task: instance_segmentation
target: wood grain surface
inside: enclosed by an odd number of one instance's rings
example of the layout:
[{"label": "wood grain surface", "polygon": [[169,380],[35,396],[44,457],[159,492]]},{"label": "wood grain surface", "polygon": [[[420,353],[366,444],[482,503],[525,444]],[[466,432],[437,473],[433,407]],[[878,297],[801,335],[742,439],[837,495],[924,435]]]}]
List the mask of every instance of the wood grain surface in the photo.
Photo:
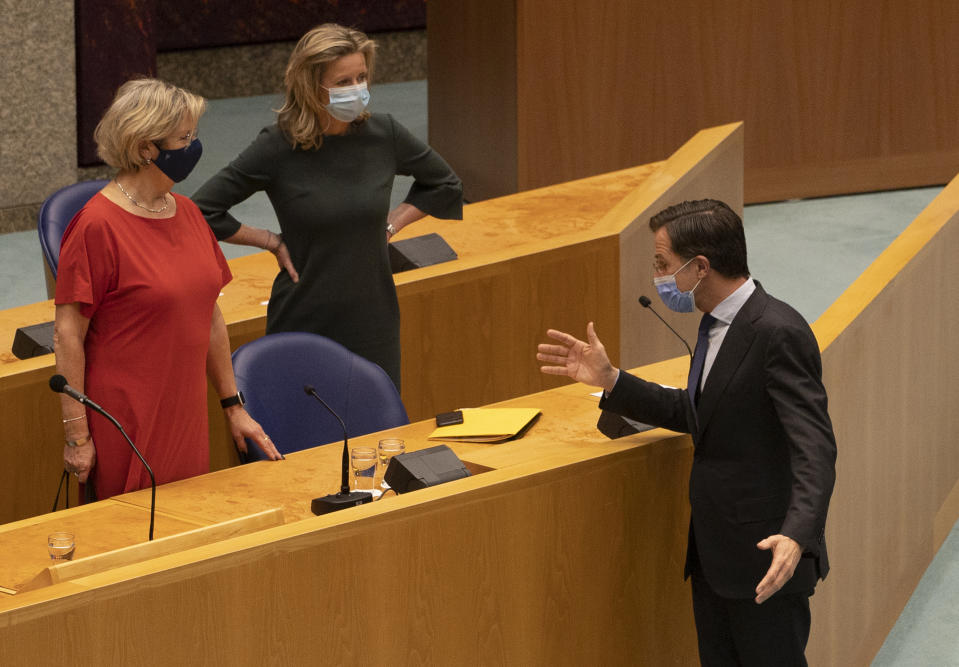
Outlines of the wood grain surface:
[{"label": "wood grain surface", "polygon": [[[618,0],[601,4],[536,0],[488,3],[484,0],[440,1],[428,5],[430,125],[431,144],[462,174],[481,173],[473,198],[490,197],[663,159],[694,129],[739,120],[746,124],[745,196],[748,203],[947,183],[959,166],[959,128],[954,111],[959,105],[959,52],[953,46],[959,25],[959,4],[937,0],[877,3],[868,0],[792,2],[679,0],[667,3],[650,0]],[[480,21],[471,17],[489,6]]]}]

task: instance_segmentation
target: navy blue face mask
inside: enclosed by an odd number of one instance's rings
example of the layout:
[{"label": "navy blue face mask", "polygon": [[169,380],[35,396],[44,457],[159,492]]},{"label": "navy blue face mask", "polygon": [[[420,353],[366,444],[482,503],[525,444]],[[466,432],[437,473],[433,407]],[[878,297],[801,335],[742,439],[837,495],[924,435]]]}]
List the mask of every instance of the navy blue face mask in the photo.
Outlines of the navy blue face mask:
[{"label": "navy blue face mask", "polygon": [[181,149],[170,150],[164,149],[157,145],[159,155],[153,161],[159,170],[174,182],[181,182],[189,175],[198,162],[202,154],[202,144],[198,138],[192,141],[189,145]]}]

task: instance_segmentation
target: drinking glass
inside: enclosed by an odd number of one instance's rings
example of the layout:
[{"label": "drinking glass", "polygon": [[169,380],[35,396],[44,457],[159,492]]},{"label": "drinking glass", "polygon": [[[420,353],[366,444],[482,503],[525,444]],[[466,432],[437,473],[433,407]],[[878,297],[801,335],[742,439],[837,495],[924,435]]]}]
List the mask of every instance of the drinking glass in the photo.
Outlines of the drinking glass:
[{"label": "drinking glass", "polygon": [[52,560],[57,561],[67,561],[72,560],[75,549],[75,537],[73,533],[65,532],[55,532],[48,535],[47,542],[49,555]]},{"label": "drinking glass", "polygon": [[353,488],[357,491],[364,491],[373,492],[377,458],[376,451],[370,447],[358,447],[351,449],[351,463],[353,474],[354,484]]},{"label": "drinking glass", "polygon": [[385,490],[390,488],[385,479],[385,473],[391,459],[395,456],[405,452],[405,444],[404,440],[396,438],[387,438],[379,440],[378,447],[378,455],[380,466],[381,488]]}]

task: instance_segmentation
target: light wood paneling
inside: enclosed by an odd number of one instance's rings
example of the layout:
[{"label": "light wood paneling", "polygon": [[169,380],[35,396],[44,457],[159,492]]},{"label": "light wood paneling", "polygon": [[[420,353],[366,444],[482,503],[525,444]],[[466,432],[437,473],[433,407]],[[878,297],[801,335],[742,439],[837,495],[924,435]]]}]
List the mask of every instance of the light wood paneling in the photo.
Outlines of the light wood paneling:
[{"label": "light wood paneling", "polygon": [[[516,396],[538,391],[545,383],[530,355],[549,326],[581,326],[592,312],[613,332],[618,329],[618,299],[617,252],[615,236],[606,239],[548,251],[456,274],[452,283],[440,283],[430,290],[407,295],[403,297],[404,381],[404,395],[419,397],[419,403],[404,399],[409,412],[420,417],[436,412],[481,405],[506,396]],[[611,338],[612,349],[617,350],[620,342],[614,334]]]},{"label": "light wood paneling", "polygon": [[813,599],[813,635],[809,655],[811,665],[865,665],[871,662],[948,532],[959,516],[955,490],[959,481],[959,418],[956,411],[959,361],[954,342],[959,326],[959,278],[954,259],[959,253],[959,177],[952,182],[815,323],[814,330],[823,346],[824,375],[838,444],[837,483],[826,528],[833,572]]},{"label": "light wood paneling", "polygon": [[[653,286],[652,258],[655,253],[653,237],[647,225],[651,217],[671,205],[687,200],[710,198],[722,200],[742,217],[743,211],[743,171],[736,169],[727,169],[722,165],[733,164],[743,156],[744,135],[741,131],[730,135],[718,150],[710,150],[704,159],[704,148],[714,141],[707,133],[699,133],[670,158],[659,173],[659,177],[673,181],[667,189],[651,178],[621,200],[604,218],[600,225],[620,230],[619,239],[620,283],[623,287],[619,302],[621,351],[620,364],[625,367],[635,367],[686,353],[685,347],[655,319],[654,315],[638,305],[638,298],[642,293],[650,296],[658,313],[693,346],[698,332],[697,320],[661,307]],[[709,173],[709,188],[702,188],[703,176]],[[634,221],[624,228],[622,221],[631,217]]]},{"label": "light wood paneling", "polygon": [[[507,37],[515,24],[515,66],[492,59],[464,60],[457,69],[430,70],[430,98],[444,96],[460,81],[515,80],[515,106],[508,107],[509,97],[460,106],[429,117],[431,142],[442,153],[480,160],[469,153],[473,135],[450,131],[456,127],[468,128],[493,113],[505,124],[516,124],[516,136],[505,143],[490,133],[484,155],[497,150],[504,165],[517,163],[516,188],[522,190],[661,159],[695,129],[743,119],[746,125],[746,201],[754,202],[944,183],[955,174],[959,160],[959,126],[954,117],[959,104],[959,53],[953,46],[959,26],[959,4],[937,0],[877,3],[871,0],[783,2],[736,0],[732,2],[621,0],[601,4],[550,0],[521,0],[491,6],[482,25],[500,21]],[[457,25],[433,20],[433,15],[464,13],[487,5],[484,0],[430,1],[430,57],[447,61],[482,44],[484,32],[449,32]],[[505,178],[501,188],[485,196],[509,194]],[[468,172],[471,163],[461,161],[457,168]]]}]

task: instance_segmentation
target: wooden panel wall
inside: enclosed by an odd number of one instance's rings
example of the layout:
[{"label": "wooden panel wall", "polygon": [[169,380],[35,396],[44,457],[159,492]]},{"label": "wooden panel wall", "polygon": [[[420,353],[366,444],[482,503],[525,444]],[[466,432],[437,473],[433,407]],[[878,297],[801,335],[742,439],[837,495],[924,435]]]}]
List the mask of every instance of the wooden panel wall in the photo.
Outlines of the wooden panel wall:
[{"label": "wooden panel wall", "polygon": [[869,665],[953,524],[959,517],[959,417],[957,413],[959,364],[954,341],[959,328],[959,274],[954,259],[959,253],[959,181],[957,177],[813,326],[823,351],[824,374],[838,445],[837,483],[826,528],[832,571],[813,599],[813,628],[809,653],[810,665]]},{"label": "wooden panel wall", "polygon": [[479,406],[501,399],[533,393],[552,383],[540,372],[533,356],[548,327],[581,329],[590,316],[609,329],[611,350],[620,349],[618,333],[619,285],[617,237],[611,237],[552,249],[459,272],[423,291],[415,283],[400,289],[404,361],[403,370],[403,395],[408,412],[421,419],[442,411]]},{"label": "wooden panel wall", "polygon": [[[722,200],[742,217],[743,211],[743,170],[726,168],[742,161],[745,137],[741,126],[716,150],[709,151],[705,158],[703,148],[711,142],[707,133],[700,133],[673,155],[661,171],[661,175],[677,179],[666,191],[652,179],[622,200],[600,223],[622,227],[622,218],[635,216],[633,222],[619,233],[620,283],[623,287],[619,301],[621,353],[621,367],[630,368],[677,356],[687,356],[686,348],[656,318],[654,314],[638,304],[639,295],[646,294],[653,302],[653,307],[693,348],[698,332],[698,319],[673,312],[663,306],[653,286],[652,258],[655,252],[652,234],[648,226],[649,219],[667,207],[683,201],[710,198]],[[696,166],[683,167],[694,161]]]},{"label": "wooden panel wall", "polygon": [[[952,46],[959,27],[959,4],[937,0],[877,3],[872,0],[775,2],[765,0],[703,1],[616,0],[600,3],[518,0],[491,7],[482,24],[500,20],[508,37],[515,22],[515,63],[503,63],[495,58],[461,61],[455,70],[430,70],[430,97],[446,97],[457,83],[484,81],[516,82],[515,107],[508,107],[509,97],[487,96],[430,118],[431,142],[443,155],[454,156],[453,167],[468,174],[476,157],[467,152],[480,139],[472,124],[492,117],[516,125],[515,145],[490,134],[484,155],[499,153],[502,164],[518,163],[515,188],[521,190],[664,158],[680,140],[697,128],[739,120],[746,123],[746,201],[753,202],[945,183],[959,166],[959,127],[953,111],[959,107],[959,52]],[[450,61],[483,38],[483,32],[462,31],[449,41],[444,14],[486,5],[485,0],[429,2],[430,58]],[[507,178],[480,192],[484,197],[511,193]]]},{"label": "wooden panel wall", "polygon": [[[0,423],[2,449],[5,462],[0,468],[0,522],[4,523],[51,511],[63,469],[63,432],[59,399],[48,387],[48,378],[55,372],[55,368],[43,368],[47,363],[40,363],[42,370],[26,373],[25,382],[0,386],[0,413],[3,417]],[[72,489],[71,506],[76,504],[76,485],[73,479],[71,485]],[[64,507],[65,500],[61,496],[60,507]]]},{"label": "wooden panel wall", "polygon": [[[422,269],[414,281],[397,276],[402,318],[404,400],[413,419],[427,418],[437,412],[519,396],[562,384],[563,380],[541,374],[531,354],[549,327],[584,334],[587,321],[594,320],[613,361],[630,368],[684,353],[680,342],[636,302],[640,293],[652,293],[652,235],[647,226],[648,219],[663,208],[687,198],[720,197],[742,212],[743,127],[739,123],[699,131],[667,160],[659,164],[600,215],[596,200],[636,176],[630,170],[584,180],[479,203],[468,207],[462,224],[428,220],[416,234],[436,230],[456,248],[472,249],[477,255],[465,257],[453,274],[441,266]],[[667,312],[662,313],[688,339],[695,340],[697,322]],[[510,248],[496,248],[514,237],[525,242]]]},{"label": "wooden panel wall", "polygon": [[[429,141],[452,166],[462,180],[467,201],[478,201],[531,188],[520,187],[517,179],[516,50],[515,0],[470,0],[466,2],[427,2],[427,26],[438,26],[437,31],[428,27]],[[556,179],[539,185],[548,185],[571,179]]]}]

